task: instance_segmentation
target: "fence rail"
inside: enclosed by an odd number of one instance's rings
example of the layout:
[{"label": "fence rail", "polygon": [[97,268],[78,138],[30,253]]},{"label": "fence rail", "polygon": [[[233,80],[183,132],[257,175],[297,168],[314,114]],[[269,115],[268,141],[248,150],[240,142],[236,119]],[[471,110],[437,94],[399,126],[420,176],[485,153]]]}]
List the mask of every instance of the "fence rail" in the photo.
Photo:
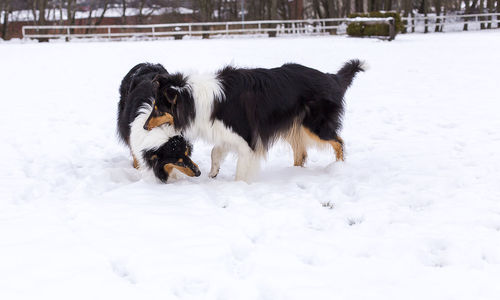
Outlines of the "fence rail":
[{"label": "fence rail", "polygon": [[395,34],[394,29],[394,22],[393,18],[329,18],[327,19],[293,20],[271,20],[261,21],[227,22],[183,23],[140,25],[101,25],[97,26],[77,25],[31,26],[23,26],[22,31],[24,38],[31,39],[53,39],[62,38],[68,40],[75,38],[101,38],[105,39],[139,37],[148,38],[153,38],[168,37],[181,38],[184,36],[200,36],[207,37],[211,35],[261,34],[267,34],[271,36],[293,34],[306,34],[310,35],[321,34],[337,34],[339,30],[344,30],[348,23],[353,22],[382,23],[389,24],[393,35],[388,39],[393,39]]},{"label": "fence rail", "polygon": [[[443,15],[439,16],[433,15],[424,16],[418,15],[418,16],[402,18],[407,32],[426,32],[437,31],[441,32],[446,31],[474,30],[479,29],[500,28],[500,13],[482,13],[484,14]],[[433,30],[430,27],[435,26]]]}]

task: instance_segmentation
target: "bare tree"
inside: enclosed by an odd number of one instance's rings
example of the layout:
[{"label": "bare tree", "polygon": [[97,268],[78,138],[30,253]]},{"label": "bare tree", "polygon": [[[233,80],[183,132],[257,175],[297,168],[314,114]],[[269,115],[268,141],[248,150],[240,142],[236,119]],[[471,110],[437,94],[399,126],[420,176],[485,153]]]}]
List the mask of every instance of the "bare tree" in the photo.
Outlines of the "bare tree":
[{"label": "bare tree", "polygon": [[[87,25],[96,25],[96,26],[101,24],[105,16],[105,15],[110,3],[110,0],[91,0],[89,3],[89,11],[87,19]],[[90,29],[91,28],[87,28],[86,32],[88,33]],[[99,11],[100,10],[100,14],[97,14]]]},{"label": "bare tree", "polygon": [[31,10],[35,24],[41,25],[45,25],[46,23],[46,10],[48,2],[48,0],[32,0],[31,3]]},{"label": "bare tree", "polygon": [[202,22],[207,22],[212,20],[212,18],[214,11],[214,4],[212,0],[196,0],[196,4],[198,9],[199,9],[199,17]]},{"label": "bare tree", "polygon": [[67,0],[66,8],[67,14],[68,25],[74,25],[76,20],[77,2],[76,0]]},{"label": "bare tree", "polygon": [[[470,13],[470,0],[464,0],[465,4],[465,14]],[[464,22],[463,31],[467,31],[468,29],[468,22],[467,24],[468,18],[465,18]]]},{"label": "bare tree", "polygon": [[[488,9],[488,13],[494,13],[494,0],[488,0],[487,3]],[[490,16],[488,17],[488,21],[487,28],[490,29],[491,29],[492,25],[492,16]]]},{"label": "bare tree", "polygon": [[428,33],[429,32],[428,27],[428,19],[427,19],[429,7],[429,1],[431,0],[421,0],[419,9],[419,13],[425,14],[424,15],[424,17],[426,17],[424,21],[424,33]]},{"label": "bare tree", "polygon": [[128,1],[126,0],[121,0],[121,3],[120,1],[122,8],[121,6],[122,10],[121,21],[122,24],[126,24],[126,13],[128,5]]},{"label": "bare tree", "polygon": [[439,18],[441,14],[441,8],[442,10],[441,4],[441,0],[435,0],[434,3],[435,5],[436,17],[437,15],[435,27],[435,32],[440,32],[441,27],[440,26],[441,19]]},{"label": "bare tree", "polygon": [[[479,13],[484,13],[484,7],[485,9],[484,0],[480,0],[479,5]],[[481,21],[484,21],[484,18],[483,17],[479,17],[480,23],[480,29],[485,29],[486,27],[485,28],[485,23]]]},{"label": "bare tree", "polygon": [[[149,18],[153,13],[159,9],[159,6],[155,1],[151,0],[139,0],[138,2],[139,8],[138,19],[138,23],[140,24],[144,23],[145,19]],[[215,1],[210,1],[213,2]]]},{"label": "bare tree", "polygon": [[1,38],[5,40],[8,39],[7,32],[8,34],[9,19],[12,12],[12,0],[0,0],[0,11],[3,15],[3,21],[1,29]]}]

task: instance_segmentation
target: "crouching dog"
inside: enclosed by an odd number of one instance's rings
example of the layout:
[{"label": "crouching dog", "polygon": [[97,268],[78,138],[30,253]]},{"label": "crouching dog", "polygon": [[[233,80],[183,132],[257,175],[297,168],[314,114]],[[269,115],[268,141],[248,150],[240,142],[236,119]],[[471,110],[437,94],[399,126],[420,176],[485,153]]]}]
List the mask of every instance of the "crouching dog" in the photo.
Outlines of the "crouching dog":
[{"label": "crouching dog", "polygon": [[[200,169],[191,159],[192,145],[183,136],[178,134],[174,128],[174,121],[172,115],[167,113],[154,114],[155,90],[153,84],[153,79],[158,76],[167,76],[168,72],[161,64],[155,64],[141,63],[132,68],[123,79],[120,86],[120,98],[118,106],[117,124],[119,139],[128,146],[132,154],[134,167],[142,171],[152,170],[156,178],[165,183],[178,171],[188,176],[200,176]],[[147,120],[151,128],[143,128]]]}]

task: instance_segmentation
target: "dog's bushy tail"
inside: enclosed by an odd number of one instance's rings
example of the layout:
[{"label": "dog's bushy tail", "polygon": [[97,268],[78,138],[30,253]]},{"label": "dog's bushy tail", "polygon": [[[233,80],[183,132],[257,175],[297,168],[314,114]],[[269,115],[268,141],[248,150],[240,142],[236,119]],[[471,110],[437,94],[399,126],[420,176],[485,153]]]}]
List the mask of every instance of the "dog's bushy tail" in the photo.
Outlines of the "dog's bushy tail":
[{"label": "dog's bushy tail", "polygon": [[344,66],[336,73],[338,80],[344,91],[350,86],[355,76],[358,72],[363,72],[367,70],[367,66],[365,62],[361,61],[358,59],[353,59],[344,64]]}]

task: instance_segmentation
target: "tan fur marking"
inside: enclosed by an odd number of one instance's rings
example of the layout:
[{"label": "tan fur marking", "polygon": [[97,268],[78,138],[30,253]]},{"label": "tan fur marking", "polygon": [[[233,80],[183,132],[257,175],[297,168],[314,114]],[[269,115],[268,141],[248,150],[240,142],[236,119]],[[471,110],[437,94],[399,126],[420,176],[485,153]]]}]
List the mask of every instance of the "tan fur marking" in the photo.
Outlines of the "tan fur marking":
[{"label": "tan fur marking", "polygon": [[[333,148],[335,152],[336,156],[336,160],[339,161],[339,160],[344,161],[343,147],[341,143],[337,141],[333,140],[323,140],[318,136],[305,127],[302,127],[304,132],[313,140],[316,142],[321,143],[326,143],[330,144]],[[343,141],[339,136],[338,138],[342,143]]]},{"label": "tan fur marking", "polygon": [[165,166],[164,164],[164,168],[163,166],[165,172],[168,174],[169,174],[169,178],[171,174],[174,167],[174,165],[170,164],[166,164]]},{"label": "tan fur marking", "polygon": [[139,164],[135,156],[132,154],[133,160],[133,165],[135,169],[139,169]]},{"label": "tan fur marking", "polygon": [[152,155],[154,156],[151,156],[152,161],[153,160],[158,159],[158,156],[156,155]]},{"label": "tan fur marking", "polygon": [[162,125],[167,123],[171,125],[175,124],[174,123],[173,117],[171,114],[165,113],[164,115],[157,117],[151,118],[148,123],[147,126],[148,130],[150,130],[154,128]]},{"label": "tan fur marking", "polygon": [[344,161],[343,149],[343,145],[336,141],[329,141],[330,145],[331,144],[335,151],[336,155],[336,161],[340,161],[338,160]]},{"label": "tan fur marking", "polygon": [[164,170],[170,175],[173,169],[174,168],[187,175],[188,176],[192,177],[196,175],[195,174],[191,169],[184,167],[179,166],[172,164],[167,164],[164,166]]},{"label": "tan fur marking", "polygon": [[[295,151],[294,152],[294,166],[297,166],[304,167],[305,162],[307,157],[307,153],[305,152],[299,153]],[[299,155],[302,154],[301,156]]]},{"label": "tan fur marking", "polygon": [[300,127],[299,122],[295,122],[285,136],[285,140],[289,143],[292,148],[294,157],[294,166],[298,166],[303,167],[307,157],[307,145]]}]

